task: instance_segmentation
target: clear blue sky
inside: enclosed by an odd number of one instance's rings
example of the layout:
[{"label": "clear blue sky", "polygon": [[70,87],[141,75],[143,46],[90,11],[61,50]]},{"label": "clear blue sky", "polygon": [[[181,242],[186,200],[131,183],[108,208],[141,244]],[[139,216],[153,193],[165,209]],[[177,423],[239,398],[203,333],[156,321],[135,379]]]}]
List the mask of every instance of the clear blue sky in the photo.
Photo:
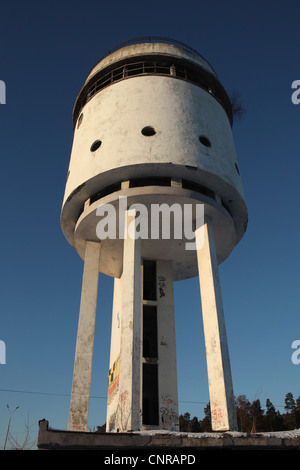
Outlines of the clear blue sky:
[{"label": "clear blue sky", "polygon": [[[239,91],[248,113],[233,129],[236,146],[249,212],[249,225],[245,237],[220,268],[220,272],[235,394],[245,394],[250,401],[259,398],[263,407],[268,397],[279,411],[283,411],[285,394],[291,391],[296,399],[300,394],[300,367],[291,362],[291,343],[300,337],[299,296],[300,255],[299,240],[300,107],[291,103],[291,83],[300,78],[299,53],[300,37],[299,22],[300,6],[298,1],[214,1],[166,1],[138,2],[54,1],[5,2],[1,7],[0,52],[0,79],[5,81],[7,89],[7,105],[0,105],[1,211],[1,262],[0,339],[7,344],[7,364],[0,367],[0,448],[4,440],[8,417],[7,402],[12,410],[20,405],[13,417],[11,431],[21,442],[28,415],[32,438],[36,438],[39,419],[47,418],[53,428],[67,429],[83,264],[77,254],[64,238],[60,226],[60,212],[72,141],[72,110],[75,99],[91,67],[103,53],[121,42],[135,37],[153,35],[170,37],[186,43],[201,53],[213,66],[226,89]],[[175,284],[177,347],[180,411],[202,418],[204,407],[209,400],[198,279]],[[100,276],[91,396],[89,425],[93,427],[105,423],[109,350],[112,292],[112,279]]]}]

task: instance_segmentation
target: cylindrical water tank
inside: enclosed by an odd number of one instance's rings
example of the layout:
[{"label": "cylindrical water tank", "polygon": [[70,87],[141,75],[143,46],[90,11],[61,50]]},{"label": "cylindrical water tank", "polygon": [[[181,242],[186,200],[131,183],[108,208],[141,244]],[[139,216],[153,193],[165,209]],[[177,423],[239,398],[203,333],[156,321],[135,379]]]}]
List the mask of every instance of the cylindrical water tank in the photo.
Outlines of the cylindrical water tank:
[{"label": "cylindrical water tank", "polygon": [[[96,229],[99,218],[96,211],[99,204],[111,204],[115,207],[118,221],[120,197],[126,197],[127,205],[143,204],[150,210],[152,204],[179,204],[184,210],[184,204],[204,204],[204,214],[211,219],[214,230],[218,262],[222,262],[243,236],[247,225],[247,212],[240,173],[232,135],[232,112],[230,100],[211,65],[197,52],[176,41],[150,39],[133,41],[117,48],[98,62],[90,72],[77,98],[73,112],[74,137],[61,217],[61,224],[65,236],[83,258],[85,240],[99,240]],[[195,252],[186,250],[184,241],[173,238],[169,240],[143,240],[142,256],[152,259],[173,259],[174,280],[187,278],[197,274],[197,264]],[[100,271],[118,278],[122,269],[122,240],[114,239],[102,240]]]}]

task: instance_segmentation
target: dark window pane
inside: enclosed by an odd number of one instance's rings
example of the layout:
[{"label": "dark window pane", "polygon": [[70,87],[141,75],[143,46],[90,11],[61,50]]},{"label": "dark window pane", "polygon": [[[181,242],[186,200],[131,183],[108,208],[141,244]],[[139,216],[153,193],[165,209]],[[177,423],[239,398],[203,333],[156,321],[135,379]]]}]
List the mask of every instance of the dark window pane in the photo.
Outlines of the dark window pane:
[{"label": "dark window pane", "polygon": [[143,308],[143,357],[153,358],[157,358],[158,354],[157,349],[157,306],[150,306],[144,305]]},{"label": "dark window pane", "polygon": [[143,286],[143,299],[146,300],[156,300],[156,261],[144,260],[143,267],[144,267]]},{"label": "dark window pane", "polygon": [[143,424],[148,425],[159,425],[158,402],[158,370],[157,365],[147,364],[143,364]]}]

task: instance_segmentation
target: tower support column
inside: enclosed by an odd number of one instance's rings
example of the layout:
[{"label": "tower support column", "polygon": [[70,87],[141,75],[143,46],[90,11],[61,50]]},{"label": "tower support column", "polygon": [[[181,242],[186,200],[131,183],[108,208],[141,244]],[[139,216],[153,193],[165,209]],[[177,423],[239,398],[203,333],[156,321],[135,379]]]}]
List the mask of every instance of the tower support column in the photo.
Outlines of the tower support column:
[{"label": "tower support column", "polygon": [[229,355],[220,284],[213,230],[209,222],[207,220],[204,225],[196,229],[197,255],[204,331],[205,341],[209,388],[212,429],[216,431],[237,430],[237,423],[231,372]]},{"label": "tower support column", "polygon": [[158,260],[156,264],[157,266],[157,305],[158,359],[158,377],[159,399],[159,422],[160,428],[172,431],[179,431],[178,393],[177,386],[176,338],[175,331],[174,297],[173,288],[173,276],[172,261],[164,260]]},{"label": "tower support column", "polygon": [[89,404],[91,379],[93,352],[95,325],[96,309],[98,289],[99,266],[100,254],[100,243],[86,241],[84,268],[82,286],[80,309],[78,327],[74,369],[68,429],[78,431],[87,431]]},{"label": "tower support column", "polygon": [[140,407],[141,365],[140,348],[141,320],[141,239],[135,235],[135,219],[136,211],[132,209],[127,211],[125,215],[125,229],[123,261],[122,288],[121,325],[120,361],[119,380],[119,401],[117,411],[117,421],[116,428],[122,431],[139,430],[141,418]]}]

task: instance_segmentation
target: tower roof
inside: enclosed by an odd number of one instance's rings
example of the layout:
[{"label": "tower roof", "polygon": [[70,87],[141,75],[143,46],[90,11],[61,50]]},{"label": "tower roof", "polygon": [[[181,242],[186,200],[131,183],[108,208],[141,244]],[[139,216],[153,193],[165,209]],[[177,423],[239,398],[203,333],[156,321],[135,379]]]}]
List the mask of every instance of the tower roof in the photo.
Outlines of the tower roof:
[{"label": "tower roof", "polygon": [[[214,94],[225,110],[232,125],[232,110],[230,100],[227,94],[219,80],[215,71],[208,61],[200,54],[189,46],[179,41],[167,38],[159,37],[141,37],[124,42],[103,54],[90,71],[77,97],[73,111],[73,127],[74,129],[81,110],[88,100],[97,92],[116,81],[136,75],[145,75],[154,73],[159,75],[170,74],[170,67],[173,62],[186,70],[181,73],[176,73],[176,77],[190,81]],[[155,61],[159,66],[154,70],[150,63],[151,61]],[[131,69],[129,73],[125,72],[125,66]],[[148,66],[144,66],[145,60]]]},{"label": "tower roof", "polygon": [[90,71],[91,72],[101,62],[107,57],[125,47],[134,45],[143,44],[168,44],[174,46],[183,50],[188,53],[192,56],[195,56],[202,61],[206,62],[210,69],[217,75],[213,68],[205,58],[197,51],[188,45],[180,41],[169,38],[158,36],[145,36],[131,39],[123,42],[117,45],[103,54],[93,66]]}]

